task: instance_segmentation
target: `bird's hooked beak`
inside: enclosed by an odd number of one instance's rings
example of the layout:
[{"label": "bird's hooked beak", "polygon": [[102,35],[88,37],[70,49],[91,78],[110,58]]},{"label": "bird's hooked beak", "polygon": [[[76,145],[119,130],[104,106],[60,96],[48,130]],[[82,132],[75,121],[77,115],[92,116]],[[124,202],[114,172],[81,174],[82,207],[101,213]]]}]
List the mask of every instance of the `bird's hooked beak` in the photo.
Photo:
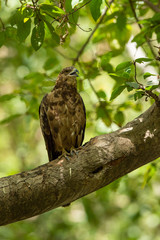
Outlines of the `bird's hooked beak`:
[{"label": "bird's hooked beak", "polygon": [[69,73],[69,76],[74,76],[78,77],[79,75],[78,76],[79,72],[75,67],[72,72]]}]

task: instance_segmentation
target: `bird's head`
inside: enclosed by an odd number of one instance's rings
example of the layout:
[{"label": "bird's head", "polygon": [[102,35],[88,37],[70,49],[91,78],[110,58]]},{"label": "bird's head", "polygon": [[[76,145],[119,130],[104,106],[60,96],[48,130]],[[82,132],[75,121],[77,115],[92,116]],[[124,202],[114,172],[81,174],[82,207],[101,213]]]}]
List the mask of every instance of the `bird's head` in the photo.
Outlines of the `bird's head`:
[{"label": "bird's head", "polygon": [[76,87],[76,77],[78,77],[78,76],[79,71],[74,67],[72,65],[71,67],[67,67],[62,70],[59,75],[57,81],[57,83],[60,82],[66,83],[65,82],[70,85],[75,85]]},{"label": "bird's head", "polygon": [[78,74],[79,72],[75,67],[71,66],[72,67],[67,67],[63,69],[60,73],[62,76],[62,74],[66,76],[73,77],[78,77]]}]

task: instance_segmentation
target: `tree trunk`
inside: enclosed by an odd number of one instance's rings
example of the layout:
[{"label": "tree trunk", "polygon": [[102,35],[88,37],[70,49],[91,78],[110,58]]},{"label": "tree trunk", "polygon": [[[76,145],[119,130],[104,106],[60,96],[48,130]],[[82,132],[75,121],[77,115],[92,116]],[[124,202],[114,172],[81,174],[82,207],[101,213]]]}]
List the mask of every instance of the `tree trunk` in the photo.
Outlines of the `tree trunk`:
[{"label": "tree trunk", "polygon": [[145,164],[154,160],[160,156],[160,149],[159,145],[160,141],[160,109],[154,103],[147,111],[129,123],[124,127],[110,134],[98,136],[92,139],[79,150],[78,151],[78,155],[71,156],[69,161],[64,158],[43,165],[33,170],[6,177],[0,179],[0,225],[4,225],[31,217],[45,212],[58,207],[66,205],[81,197],[99,189],[107,185],[117,179],[136,169]]}]

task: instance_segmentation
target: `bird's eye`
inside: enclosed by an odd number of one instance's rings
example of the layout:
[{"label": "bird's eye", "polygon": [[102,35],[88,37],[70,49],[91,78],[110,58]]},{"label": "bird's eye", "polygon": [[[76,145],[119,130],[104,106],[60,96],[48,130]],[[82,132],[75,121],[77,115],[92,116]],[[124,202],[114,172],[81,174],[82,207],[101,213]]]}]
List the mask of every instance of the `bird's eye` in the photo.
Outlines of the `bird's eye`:
[{"label": "bird's eye", "polygon": [[66,73],[67,76],[70,72],[70,70],[67,70]]}]

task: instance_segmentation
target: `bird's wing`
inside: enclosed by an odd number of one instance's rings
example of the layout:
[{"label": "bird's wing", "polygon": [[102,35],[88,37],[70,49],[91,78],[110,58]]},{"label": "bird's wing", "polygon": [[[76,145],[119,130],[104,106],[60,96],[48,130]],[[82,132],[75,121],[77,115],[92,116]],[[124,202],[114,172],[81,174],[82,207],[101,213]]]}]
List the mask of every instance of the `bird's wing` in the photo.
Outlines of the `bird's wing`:
[{"label": "bird's wing", "polygon": [[39,112],[40,124],[42,132],[45,142],[46,147],[48,154],[49,161],[51,161],[57,158],[60,154],[61,153],[56,152],[55,149],[55,143],[52,137],[52,133],[51,132],[49,123],[47,115],[48,104],[47,103],[47,95],[45,95],[41,102],[39,109]]},{"label": "bird's wing", "polygon": [[81,97],[82,103],[82,104],[84,115],[83,120],[82,131],[81,142],[80,144],[81,146],[84,139],[85,130],[86,124],[86,112],[84,103]]},{"label": "bird's wing", "polygon": [[84,138],[86,122],[86,115],[85,106],[82,99],[80,95],[78,94],[79,95],[78,98],[79,100],[77,105],[75,109],[76,109],[75,116],[76,114],[77,124],[77,128],[76,126],[77,131],[76,135],[76,139],[74,147],[76,148],[81,146]]}]

